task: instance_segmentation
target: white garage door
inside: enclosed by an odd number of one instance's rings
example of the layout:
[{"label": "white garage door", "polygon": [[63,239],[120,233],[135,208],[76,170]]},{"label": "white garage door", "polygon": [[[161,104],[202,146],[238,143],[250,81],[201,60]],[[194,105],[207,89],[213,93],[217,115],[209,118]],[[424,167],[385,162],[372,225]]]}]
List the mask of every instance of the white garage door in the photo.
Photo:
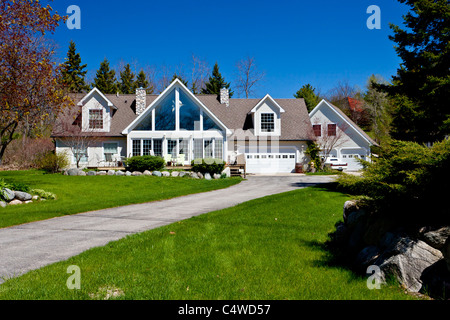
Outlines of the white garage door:
[{"label": "white garage door", "polygon": [[356,160],[361,159],[366,160],[366,151],[363,149],[344,149],[346,150],[341,150],[341,160],[349,165],[347,170],[352,171],[357,171],[362,169],[362,165]]},{"label": "white garage door", "polygon": [[296,158],[294,149],[292,152],[288,151],[284,151],[281,153],[250,153],[246,154],[246,169],[248,173],[256,173],[260,174],[269,173],[288,173],[295,172]]}]

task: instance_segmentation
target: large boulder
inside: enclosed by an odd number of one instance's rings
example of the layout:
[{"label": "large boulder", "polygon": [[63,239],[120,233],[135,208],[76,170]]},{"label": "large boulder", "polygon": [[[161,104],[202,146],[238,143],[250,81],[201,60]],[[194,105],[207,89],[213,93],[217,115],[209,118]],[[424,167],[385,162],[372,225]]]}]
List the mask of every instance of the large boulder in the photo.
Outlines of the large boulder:
[{"label": "large boulder", "polygon": [[10,202],[9,201],[9,205],[19,205],[25,203],[20,200],[16,199],[15,199],[13,200]]},{"label": "large boulder", "polygon": [[205,173],[204,178],[204,179],[209,180],[211,180],[212,179],[210,174],[209,173]]},{"label": "large boulder", "polygon": [[172,177],[178,177],[180,173],[179,171],[172,171],[171,174]]},{"label": "large boulder", "polygon": [[132,176],[142,176],[143,174],[143,173],[138,171],[134,171],[133,173],[132,171]]},{"label": "large boulder", "polygon": [[27,201],[32,200],[32,195],[28,194],[29,193],[19,191],[15,191],[15,199],[22,201]]},{"label": "large boulder", "polygon": [[4,198],[6,201],[10,201],[14,200],[15,196],[15,192],[7,188],[3,188],[5,189],[2,189],[2,193]]},{"label": "large boulder", "polygon": [[67,171],[67,175],[72,176],[77,176],[79,175],[79,171],[81,171],[77,168],[72,168],[68,170]]},{"label": "large boulder", "polygon": [[125,172],[121,171],[116,171],[115,174],[117,176],[124,176],[125,174]]},{"label": "large boulder", "polygon": [[448,238],[444,245],[442,250],[446,263],[448,271],[450,272],[450,238]]},{"label": "large boulder", "polygon": [[145,170],[143,173],[144,176],[151,176],[152,174],[152,172],[148,170]]},{"label": "large boulder", "polygon": [[387,275],[394,275],[402,285],[410,292],[419,292],[422,287],[422,282],[421,277],[425,269],[426,269],[443,258],[442,252],[430,246],[423,241],[419,240],[415,241],[407,237],[403,237],[393,243],[374,263],[379,266],[385,279]]},{"label": "large boulder", "polygon": [[86,174],[89,176],[95,176],[96,174],[96,172],[94,171],[90,171]]},{"label": "large boulder", "polygon": [[450,226],[446,226],[439,229],[425,232],[421,237],[421,239],[427,243],[429,245],[437,249],[442,250],[447,240],[450,236]]},{"label": "large boulder", "polygon": [[213,175],[213,178],[216,179],[220,179],[221,177],[221,175],[216,173],[216,174]]},{"label": "large boulder", "polygon": [[154,176],[161,177],[162,175],[160,171],[153,171],[152,174]]},{"label": "large boulder", "polygon": [[190,177],[195,179],[199,179],[199,177],[197,173],[193,172],[191,172]]},{"label": "large boulder", "polygon": [[108,170],[107,175],[113,176],[114,174],[115,176],[115,170]]},{"label": "large boulder", "polygon": [[164,171],[160,173],[162,174],[161,175],[164,177],[170,177],[170,173],[168,171]]},{"label": "large boulder", "polygon": [[102,176],[103,176],[107,175],[107,172],[105,171],[99,171],[98,170],[97,175]]}]

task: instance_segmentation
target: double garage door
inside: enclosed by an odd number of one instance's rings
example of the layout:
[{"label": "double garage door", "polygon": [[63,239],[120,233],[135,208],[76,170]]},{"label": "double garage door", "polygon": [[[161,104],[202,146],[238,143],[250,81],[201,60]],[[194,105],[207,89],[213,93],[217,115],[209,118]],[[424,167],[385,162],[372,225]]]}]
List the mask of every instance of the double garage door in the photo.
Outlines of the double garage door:
[{"label": "double garage door", "polygon": [[294,149],[292,152],[288,151],[284,151],[281,153],[246,153],[246,169],[248,173],[264,174],[275,173],[288,173],[295,172],[296,158],[296,154]]},{"label": "double garage door", "polygon": [[357,171],[362,169],[362,165],[358,162],[358,159],[367,160],[366,155],[366,151],[363,149],[344,149],[342,150],[341,151],[341,161],[348,164],[347,169],[349,171]]}]

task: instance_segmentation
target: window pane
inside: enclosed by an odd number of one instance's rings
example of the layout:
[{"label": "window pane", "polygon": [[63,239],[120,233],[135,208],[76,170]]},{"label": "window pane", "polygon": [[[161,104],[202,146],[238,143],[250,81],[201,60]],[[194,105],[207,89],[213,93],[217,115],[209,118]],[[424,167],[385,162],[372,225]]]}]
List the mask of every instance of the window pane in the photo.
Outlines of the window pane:
[{"label": "window pane", "polygon": [[214,158],[219,159],[223,159],[223,141],[216,138],[215,143]]},{"label": "window pane", "polygon": [[213,145],[213,141],[211,140],[205,140],[204,143],[204,157],[207,158],[212,158],[213,156],[213,148],[212,150]]},{"label": "window pane", "polygon": [[140,156],[141,154],[141,140],[132,140],[132,156]]},{"label": "window pane", "polygon": [[190,152],[189,148],[190,150],[189,144],[189,140],[185,139],[180,139],[179,142],[179,153],[180,155],[183,154],[185,155],[185,161],[189,161]]},{"label": "window pane", "polygon": [[152,140],[143,140],[143,155],[151,155],[152,145]]},{"label": "window pane", "polygon": [[321,125],[313,125],[313,127],[314,133],[316,137],[320,137],[321,135]]},{"label": "window pane", "polygon": [[203,158],[203,139],[194,139],[194,159],[196,159]]},{"label": "window pane", "polygon": [[171,131],[175,130],[175,92],[173,89],[168,95],[155,109],[155,130],[162,131],[167,130]]},{"label": "window pane", "polygon": [[274,132],[274,114],[270,113],[271,114],[266,113],[262,113],[261,116],[261,131],[264,132]]},{"label": "window pane", "polygon": [[89,129],[103,129],[103,110],[89,110]]},{"label": "window pane", "polygon": [[203,113],[203,129],[204,131],[209,130],[217,130],[221,131],[220,127],[205,113]]},{"label": "window pane", "polygon": [[139,124],[134,130],[141,131],[151,131],[152,129],[152,113],[150,112]]},{"label": "window pane", "polygon": [[153,142],[153,147],[154,155],[162,157],[162,139],[154,139]]},{"label": "window pane", "polygon": [[173,157],[171,158],[176,158],[177,156],[177,140],[168,140],[168,154],[169,154]]},{"label": "window pane", "polygon": [[103,148],[104,146],[104,153],[107,154],[117,154],[118,152],[118,147],[117,143],[104,143]]},{"label": "window pane", "polygon": [[180,130],[189,130],[191,131],[196,130],[200,130],[200,110],[198,106],[181,90],[179,95],[180,99],[180,113],[179,117],[180,125]]},{"label": "window pane", "polygon": [[329,124],[328,127],[328,135],[331,136],[336,136],[336,124]]}]

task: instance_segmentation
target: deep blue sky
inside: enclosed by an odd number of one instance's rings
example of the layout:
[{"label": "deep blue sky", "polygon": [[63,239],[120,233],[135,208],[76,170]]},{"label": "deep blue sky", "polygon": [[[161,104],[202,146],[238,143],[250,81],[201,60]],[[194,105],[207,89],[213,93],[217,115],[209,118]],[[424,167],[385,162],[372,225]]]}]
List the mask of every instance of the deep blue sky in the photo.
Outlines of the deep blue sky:
[{"label": "deep blue sky", "polygon": [[[67,7],[74,4],[81,8],[81,30],[70,30],[63,24],[53,36],[58,45],[58,56],[62,62],[66,55],[70,39],[74,40],[83,62],[88,65],[89,77],[93,77],[102,60],[106,57],[114,68],[121,59],[127,62],[138,61],[140,65],[171,66],[188,65],[192,54],[202,57],[212,66],[217,61],[224,78],[233,84],[236,61],[248,55],[254,56],[260,69],[266,72],[265,80],[257,91],[256,97],[262,97],[267,93],[276,98],[290,98],[303,84],[310,83],[324,94],[340,81],[347,81],[352,85],[364,87],[370,74],[378,74],[389,80],[395,74],[400,62],[388,37],[392,33],[388,25],[390,22],[399,25],[403,23],[402,17],[409,8],[395,0],[326,0],[296,1],[234,0],[222,1],[188,0],[182,1],[108,0],[57,0],[50,5],[61,14],[66,14]],[[365,24],[370,15],[365,12],[370,5],[378,5],[381,10],[381,30],[369,30]]]}]

